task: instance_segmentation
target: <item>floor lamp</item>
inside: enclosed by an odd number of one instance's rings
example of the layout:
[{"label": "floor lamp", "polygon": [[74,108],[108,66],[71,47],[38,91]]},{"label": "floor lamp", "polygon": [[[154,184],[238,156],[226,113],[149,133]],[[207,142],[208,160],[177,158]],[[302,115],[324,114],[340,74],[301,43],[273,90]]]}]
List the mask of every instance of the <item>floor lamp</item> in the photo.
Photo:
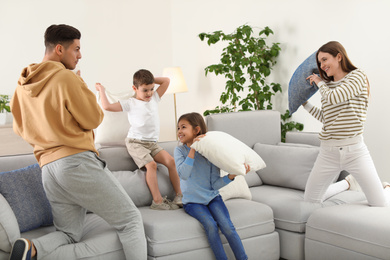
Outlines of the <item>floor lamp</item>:
[{"label": "floor lamp", "polygon": [[177,120],[176,99],[176,93],[180,93],[188,91],[187,87],[182,71],[180,67],[168,67],[163,70],[163,76],[166,77],[170,78],[170,84],[166,93],[173,93],[174,97],[174,102],[175,118],[176,140],[177,138]]}]

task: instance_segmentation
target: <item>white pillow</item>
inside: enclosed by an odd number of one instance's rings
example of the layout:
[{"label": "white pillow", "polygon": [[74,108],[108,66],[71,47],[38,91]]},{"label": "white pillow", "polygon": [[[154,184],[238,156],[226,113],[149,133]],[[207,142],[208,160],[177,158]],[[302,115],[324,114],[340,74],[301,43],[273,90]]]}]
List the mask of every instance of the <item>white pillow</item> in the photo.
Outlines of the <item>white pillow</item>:
[{"label": "white pillow", "polygon": [[244,164],[246,164],[250,166],[251,171],[256,171],[265,167],[266,165],[260,156],[248,146],[239,140],[228,134],[220,131],[208,131],[205,137],[201,138],[200,141],[195,142],[190,146],[206,158],[220,169],[235,175],[246,175],[246,170]]},{"label": "white pillow", "polygon": [[[250,200],[252,199],[252,195],[246,181],[245,182],[245,177],[240,175],[235,177],[234,181],[225,186],[218,190],[223,200],[224,201],[233,198],[241,198]],[[221,170],[221,177],[222,177],[228,174],[228,173]]]},{"label": "white pillow", "polygon": [[[125,139],[127,136],[128,131],[130,127],[130,123],[128,121],[127,112],[111,112],[103,110],[104,112],[104,118],[101,124],[97,128],[95,132],[95,144],[99,144],[101,146],[121,145],[125,146]],[[134,91],[116,94],[113,94],[106,90],[106,94],[108,99],[110,103],[114,103],[122,100],[128,99],[134,95]],[[97,98],[99,105],[101,105],[100,98],[100,93],[98,90],[97,94]]]}]

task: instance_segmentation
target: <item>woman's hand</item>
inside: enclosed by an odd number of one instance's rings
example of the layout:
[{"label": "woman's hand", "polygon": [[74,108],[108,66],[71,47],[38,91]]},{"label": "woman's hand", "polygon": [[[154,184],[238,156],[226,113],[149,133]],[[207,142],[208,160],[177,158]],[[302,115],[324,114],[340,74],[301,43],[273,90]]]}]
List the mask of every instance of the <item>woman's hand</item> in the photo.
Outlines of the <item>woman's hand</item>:
[{"label": "woman's hand", "polygon": [[310,84],[311,86],[313,82],[316,83],[317,86],[318,84],[321,80],[320,76],[319,78],[314,72],[313,74],[307,77],[306,80],[310,80]]}]

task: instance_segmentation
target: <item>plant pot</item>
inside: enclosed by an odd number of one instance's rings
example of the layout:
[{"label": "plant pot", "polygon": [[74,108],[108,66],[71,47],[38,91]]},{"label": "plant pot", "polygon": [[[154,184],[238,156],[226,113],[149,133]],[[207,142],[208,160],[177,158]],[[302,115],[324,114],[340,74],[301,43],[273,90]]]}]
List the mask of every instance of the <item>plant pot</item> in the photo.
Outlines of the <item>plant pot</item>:
[{"label": "plant pot", "polygon": [[5,112],[7,113],[0,113],[0,125],[12,124],[10,123],[12,123],[13,119],[12,113]]}]

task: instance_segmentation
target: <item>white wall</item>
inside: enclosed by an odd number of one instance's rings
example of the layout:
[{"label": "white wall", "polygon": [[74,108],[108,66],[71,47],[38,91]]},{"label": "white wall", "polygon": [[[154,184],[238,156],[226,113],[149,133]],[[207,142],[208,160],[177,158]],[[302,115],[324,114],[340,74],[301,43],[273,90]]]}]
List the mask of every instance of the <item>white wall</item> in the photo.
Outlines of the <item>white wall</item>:
[{"label": "white wall", "polygon": [[[51,0],[0,0],[0,48],[1,52],[0,75],[1,80],[0,87],[0,94],[13,94],[22,68],[31,63],[41,63],[44,53],[43,35],[48,25],[64,23],[72,25],[81,31],[81,52],[83,56],[79,63],[82,76],[91,90],[95,92],[94,83],[101,82],[110,91],[114,93],[131,91],[133,73],[141,68],[147,68],[157,76],[161,75],[164,67],[170,66],[172,57],[170,1],[145,0],[139,1],[117,0],[113,1],[101,0],[69,0],[65,1]],[[162,137],[167,136],[174,130],[174,122],[173,97],[169,96],[160,103],[164,109],[160,109]]]},{"label": "white wall", "polygon": [[[79,28],[82,33],[82,50],[83,58],[80,63],[83,78],[94,92],[94,82],[100,82],[113,92],[123,92],[130,88],[132,75],[138,68],[148,68],[156,75],[160,75],[164,67],[173,66],[181,66],[190,92],[177,94],[177,115],[193,111],[201,113],[205,110],[219,105],[219,96],[224,88],[224,77],[211,75],[204,77],[204,67],[219,62],[219,56],[224,44],[209,46],[197,37],[198,33],[220,30],[231,33],[237,27],[246,23],[260,29],[268,25],[276,34],[270,40],[280,42],[282,51],[270,80],[282,84],[284,92],[275,98],[275,109],[283,112],[287,107],[287,88],[289,80],[295,69],[303,60],[323,44],[331,40],[337,40],[345,46],[352,61],[367,72],[371,85],[371,98],[365,132],[365,139],[382,179],[390,180],[389,150],[390,141],[387,135],[390,124],[385,111],[390,90],[387,83],[390,55],[388,48],[390,36],[386,27],[390,22],[389,12],[390,2],[386,0],[330,0],[326,2],[317,0],[165,0],[150,0],[142,1],[120,0],[111,1],[97,0],[71,0],[58,2],[51,0],[1,0],[0,5],[0,46],[2,62],[0,66],[0,94],[12,94],[22,67],[34,62],[40,62],[43,56],[43,32],[50,24],[67,23]],[[168,94],[160,102],[161,130],[160,141],[175,140],[173,96]],[[293,115],[293,120],[304,123],[306,131],[320,131],[321,124],[314,119],[301,108]],[[311,100],[319,106],[319,97],[317,93]]]}]

